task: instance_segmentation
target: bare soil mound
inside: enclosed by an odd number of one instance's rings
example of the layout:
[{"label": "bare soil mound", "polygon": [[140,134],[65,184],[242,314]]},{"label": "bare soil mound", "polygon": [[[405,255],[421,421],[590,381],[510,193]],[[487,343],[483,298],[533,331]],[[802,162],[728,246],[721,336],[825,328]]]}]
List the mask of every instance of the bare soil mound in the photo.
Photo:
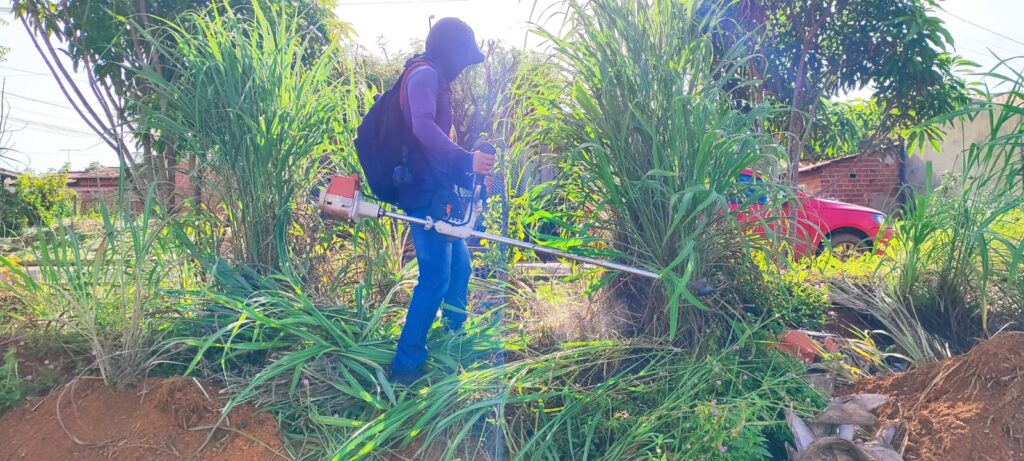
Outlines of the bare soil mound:
[{"label": "bare soil mound", "polygon": [[911,461],[951,460],[992,461],[1024,460],[1024,333],[1015,332],[1002,334],[978,345],[967,354],[919,368],[909,372],[868,381],[858,385],[857,392],[879,393],[891,396],[891,402],[879,411],[880,424],[895,423],[899,425],[905,457]]},{"label": "bare soil mound", "polygon": [[217,425],[224,402],[219,399],[216,388],[187,378],[178,377],[169,379],[148,379],[133,390],[117,390],[105,386],[100,379],[90,378],[80,380],[59,389],[41,401],[31,402],[4,415],[0,420],[0,460],[152,460],[157,461],[186,459],[199,452],[193,459],[226,461],[286,459],[277,423],[272,416],[249,407],[238,407],[208,439],[212,427]]}]

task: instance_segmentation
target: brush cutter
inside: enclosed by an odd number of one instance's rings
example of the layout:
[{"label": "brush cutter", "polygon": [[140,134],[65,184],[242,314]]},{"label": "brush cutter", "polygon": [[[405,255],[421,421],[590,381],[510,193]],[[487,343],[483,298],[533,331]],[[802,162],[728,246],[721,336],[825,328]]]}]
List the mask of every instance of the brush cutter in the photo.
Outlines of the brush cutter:
[{"label": "brush cutter", "polygon": [[434,217],[418,218],[386,210],[377,204],[368,200],[362,195],[358,175],[353,174],[349,176],[333,176],[326,190],[319,196],[321,212],[328,219],[355,222],[367,219],[392,218],[415,225],[421,225],[442,235],[462,239],[467,239],[473,237],[601,267],[608,269],[654,279],[660,278],[657,273],[625,265],[572,254],[535,244],[474,230],[474,225],[482,207],[481,197],[482,185],[479,180],[475,187],[471,203],[465,207],[454,193],[449,196],[443,195],[436,199],[432,208]]}]

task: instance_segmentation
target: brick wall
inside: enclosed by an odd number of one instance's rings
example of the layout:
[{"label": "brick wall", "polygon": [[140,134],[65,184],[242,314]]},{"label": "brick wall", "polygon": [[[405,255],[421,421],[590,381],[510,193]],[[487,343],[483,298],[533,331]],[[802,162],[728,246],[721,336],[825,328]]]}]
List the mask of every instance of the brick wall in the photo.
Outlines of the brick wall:
[{"label": "brick wall", "polygon": [[806,192],[821,198],[831,199],[869,207],[888,212],[897,204],[900,190],[900,146],[893,146],[885,150],[883,154],[873,153],[843,158],[801,168],[800,181]]}]

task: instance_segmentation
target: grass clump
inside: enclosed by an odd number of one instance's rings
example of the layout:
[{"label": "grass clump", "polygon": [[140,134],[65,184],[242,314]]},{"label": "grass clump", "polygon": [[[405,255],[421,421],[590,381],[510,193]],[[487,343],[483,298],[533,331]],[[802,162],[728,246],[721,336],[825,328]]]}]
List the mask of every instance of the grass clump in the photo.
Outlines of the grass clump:
[{"label": "grass clump", "polygon": [[289,6],[252,2],[251,16],[238,14],[226,3],[215,2],[211,8],[181,15],[175,23],[164,23],[165,40],[152,36],[147,39],[166,56],[172,71],[141,70],[140,77],[155,89],[162,103],[143,117],[143,125],[183,151],[194,152],[211,177],[207,185],[219,203],[218,212],[229,228],[230,253],[235,262],[248,264],[265,273],[289,272],[288,234],[299,194],[307,194],[315,176],[317,159],[348,145],[345,104],[358,111],[359,101],[350,98],[353,87],[346,84],[337,45],[323,50],[311,45],[316,31],[303,29],[302,13]]},{"label": "grass clump", "polygon": [[893,276],[890,296],[912,309],[925,329],[947,343],[954,354],[968,350],[976,340],[1017,322],[1024,306],[1019,295],[1021,261],[1024,257],[1019,221],[1024,209],[1024,188],[1020,158],[1024,151],[1020,142],[1024,134],[1024,110],[1020,108],[1024,95],[1024,75],[1009,62],[1002,62],[986,75],[999,87],[1001,95],[984,91],[967,107],[931,121],[929,126],[944,126],[957,131],[966,123],[985,123],[989,130],[984,139],[964,146],[961,152],[946,153],[959,156],[958,169],[945,177],[941,186],[934,187],[930,165],[926,170],[926,186],[907,205],[901,220],[896,223],[898,238],[890,253],[894,257],[883,261],[883,270]]},{"label": "grass clump", "polygon": [[12,293],[36,318],[54,324],[60,333],[72,332],[87,340],[100,374],[108,385],[130,383],[143,375],[150,366],[155,352],[152,348],[161,329],[174,315],[171,290],[187,288],[197,281],[194,269],[184,258],[184,252],[169,231],[170,221],[156,209],[151,193],[138,214],[128,208],[117,210],[102,209],[102,231],[99,240],[86,240],[73,225],[59,225],[54,232],[42,235],[30,247],[32,258],[39,263],[37,275],[8,257],[0,256],[0,263],[9,273],[0,283],[0,288]]},{"label": "grass clump", "polygon": [[747,242],[728,207],[739,177],[746,168],[771,170],[783,153],[769,134],[758,131],[759,124],[776,112],[767,104],[738,108],[729,89],[744,85],[743,69],[750,55],[741,44],[717,54],[711,37],[722,19],[716,8],[700,9],[704,2],[671,0],[579,1],[563,2],[568,14],[563,33],[547,32],[567,85],[555,111],[547,107],[549,129],[538,134],[572,147],[560,158],[560,187],[551,189],[565,195],[592,229],[592,235],[606,236],[610,247],[602,253],[607,257],[617,256],[662,274],[661,289],[635,285],[632,295],[640,321],[646,333],[676,337],[684,330],[694,335],[702,323],[691,308],[707,306],[688,291],[686,283],[714,275],[715,270],[740,258]]}]

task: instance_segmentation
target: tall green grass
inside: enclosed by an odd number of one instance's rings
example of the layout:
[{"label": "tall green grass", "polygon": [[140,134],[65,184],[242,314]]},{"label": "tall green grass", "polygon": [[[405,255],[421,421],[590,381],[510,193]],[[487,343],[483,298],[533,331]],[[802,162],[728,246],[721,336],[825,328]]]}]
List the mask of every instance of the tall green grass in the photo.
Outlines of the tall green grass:
[{"label": "tall green grass", "polygon": [[[495,310],[472,317],[463,336],[444,335],[439,327],[431,333],[431,372],[418,388],[395,388],[385,379],[384,368],[393,354],[399,308],[388,300],[373,305],[317,306],[297,288],[285,291],[270,288],[285,281],[264,279],[268,289],[245,288],[254,294],[244,297],[209,291],[210,304],[199,321],[218,328],[206,337],[187,340],[199,350],[192,369],[221,377],[233,397],[225,411],[246,401],[281,414],[293,456],[302,459],[504,459],[527,460],[568,459],[659,459],[663,456],[681,456],[688,460],[710,455],[733,460],[772,459],[767,447],[783,439],[782,409],[789,406],[809,410],[823,403],[800,377],[803,368],[793,360],[759,343],[753,333],[731,339],[735,347],[699,352],[680,349],[663,342],[606,340],[566,343],[543,351],[530,351],[528,339],[516,337],[517,325],[499,321]],[[226,269],[218,286],[231,286],[230,280],[249,285],[249,277]]]},{"label": "tall green grass", "polygon": [[[982,140],[963,146],[962,151],[942,153],[958,157],[958,169],[945,177],[941,186],[933,186],[930,166],[926,173],[927,184],[908,205],[896,227],[899,237],[888,270],[896,276],[894,294],[915,310],[925,328],[950,342],[953,349],[961,351],[971,346],[975,340],[989,334],[993,316],[999,317],[1001,322],[997,329],[1014,320],[1024,307],[1019,296],[1020,266],[1024,249],[1020,239],[1024,234],[1018,221],[1024,209],[1024,112],[1024,75],[1010,62],[1001,63],[985,75],[995,88],[979,91],[974,102],[966,107],[931,121],[920,131],[925,132],[936,125],[950,131],[965,130],[966,125],[984,123],[989,130]],[[920,144],[927,138],[918,134],[916,139]]]},{"label": "tall green grass", "polygon": [[760,123],[777,112],[772,106],[741,104],[728,89],[753,83],[741,73],[752,56],[742,42],[717,54],[711,36],[721,20],[717,2],[696,0],[606,0],[582,1],[570,0],[563,3],[568,13],[563,30],[541,32],[550,42],[566,83],[553,107],[544,108],[548,118],[539,134],[554,143],[572,147],[559,158],[559,193],[589,220],[596,235],[610,237],[612,250],[604,253],[662,274],[661,296],[647,296],[651,287],[635,288],[645,331],[674,337],[684,330],[695,333],[700,323],[687,323],[685,319],[694,320],[692,306],[705,307],[686,287],[688,282],[708,276],[743,259],[745,239],[728,207],[740,173],[751,167],[770,175],[783,153],[770,134],[759,131]]},{"label": "tall green grass", "polygon": [[51,232],[44,232],[31,247],[32,258],[38,263],[37,272],[19,266],[7,257],[0,256],[0,262],[14,275],[0,281],[0,288],[14,294],[42,320],[55,324],[60,330],[80,335],[88,340],[100,375],[108,385],[131,383],[149,371],[160,351],[157,346],[162,329],[178,315],[174,291],[195,288],[200,278],[169,230],[173,222],[156,208],[155,195],[152,191],[145,199],[141,211],[133,210],[128,204],[112,210],[101,205],[102,232],[100,240],[85,240],[75,226],[75,220],[60,224]]},{"label": "tall green grass", "polygon": [[324,154],[331,154],[350,142],[352,110],[358,112],[358,100],[353,100],[354,80],[342,78],[347,71],[335,45],[324,50],[311,44],[318,38],[302,28],[301,13],[285,5],[269,5],[253,1],[251,15],[236,15],[228,4],[216,2],[208,9],[182,15],[176,23],[164,22],[163,29],[170,42],[148,37],[168,58],[173,80],[146,68],[138,74],[152,86],[160,99],[159,110],[145,114],[143,126],[177,145],[180,150],[194,152],[213,179],[208,186],[229,228],[230,248],[234,261],[253,265],[268,273],[289,271],[288,234],[297,200],[313,186],[316,162]]}]

